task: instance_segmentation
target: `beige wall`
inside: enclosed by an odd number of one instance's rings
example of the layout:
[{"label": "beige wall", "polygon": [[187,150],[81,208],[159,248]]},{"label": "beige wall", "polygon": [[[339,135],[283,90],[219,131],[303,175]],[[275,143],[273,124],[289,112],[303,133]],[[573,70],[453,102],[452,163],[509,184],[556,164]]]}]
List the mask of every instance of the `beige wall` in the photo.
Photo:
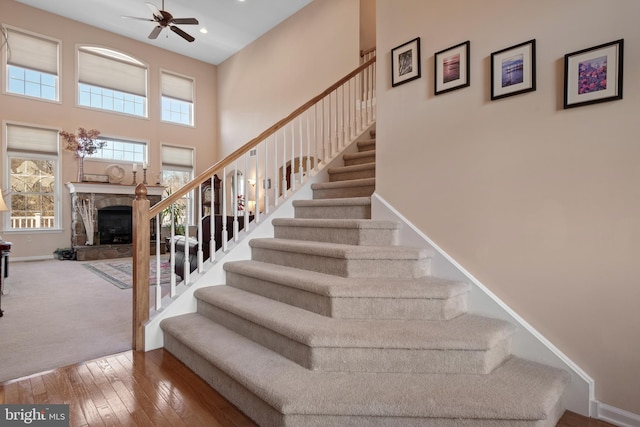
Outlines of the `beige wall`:
[{"label": "beige wall", "polygon": [[376,0],[360,0],[360,49],[365,50],[376,47]]},{"label": "beige wall", "polygon": [[359,63],[359,0],[324,0],[314,1],[278,26],[218,66],[218,106],[221,154],[227,155],[259,134],[357,67]]},{"label": "beige wall", "polygon": [[[640,213],[640,25],[640,1],[620,0],[605,3],[593,0],[541,0],[536,2],[441,0],[377,0],[378,59],[378,137],[377,192],[596,380],[596,398],[604,403],[640,414]],[[563,54],[625,38],[624,100],[563,110]],[[537,91],[490,102],[490,53],[534,38],[538,41]],[[433,82],[433,53],[467,40],[471,41],[471,87],[434,97]],[[392,89],[390,83],[390,49],[420,35],[422,39],[423,78]]]},{"label": "beige wall", "polygon": [[[61,56],[61,104],[45,102],[0,93],[0,120],[25,123],[74,131],[79,127],[99,129],[105,136],[128,138],[147,141],[149,149],[149,176],[161,170],[160,143],[196,147],[196,171],[202,171],[217,159],[216,139],[217,131],[216,96],[216,67],[107,32],[11,1],[2,0],[3,5],[0,14],[1,23],[42,34],[62,41]],[[77,43],[98,45],[122,51],[141,60],[149,65],[149,119],[141,119],[76,107],[75,60],[75,47]],[[63,213],[62,220],[63,231],[55,233],[2,233],[3,237],[13,243],[12,254],[13,258],[48,256],[57,248],[70,246],[70,200],[69,193],[64,183],[75,180],[77,173],[77,161],[72,154],[61,150],[63,175],[61,180]],[[195,78],[197,91],[195,100],[196,128],[161,123],[159,107],[159,76],[160,68]],[[110,163],[85,161],[85,173],[104,173]],[[124,181],[130,180],[131,165],[123,165],[128,174]]]}]

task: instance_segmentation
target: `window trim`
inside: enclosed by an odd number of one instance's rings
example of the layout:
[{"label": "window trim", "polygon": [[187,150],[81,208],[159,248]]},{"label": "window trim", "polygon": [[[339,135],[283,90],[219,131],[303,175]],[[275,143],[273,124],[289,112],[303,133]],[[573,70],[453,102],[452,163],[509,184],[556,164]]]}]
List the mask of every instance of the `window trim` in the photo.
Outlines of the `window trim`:
[{"label": "window trim", "polygon": [[[144,145],[144,149],[143,160],[138,164],[142,164],[144,162],[149,163],[149,141],[145,140],[140,140],[113,136],[104,134],[100,134],[99,139],[106,139],[112,141],[122,142],[129,143]],[[113,163],[125,165],[131,165],[138,162],[134,161],[114,159],[97,158],[95,157],[88,156],[83,160],[87,161],[109,163],[113,164]]]},{"label": "window trim", "polygon": [[[8,150],[8,143],[7,138],[8,132],[7,127],[11,125],[55,131],[57,134],[62,129],[21,122],[2,121],[2,152],[4,159],[2,166],[5,172],[0,177],[1,188],[10,188],[10,161],[11,157],[22,157],[31,158],[39,160],[51,160],[55,162],[54,175],[55,178],[53,195],[54,199],[54,227],[50,228],[35,229],[16,229],[11,227],[10,215],[3,215],[2,223],[3,233],[8,234],[33,233],[46,233],[63,231],[62,222],[62,170],[59,135],[58,136],[57,153],[37,153],[30,151],[12,150]],[[6,203],[10,206],[10,200]]]},{"label": "window trim", "polygon": [[[124,51],[100,45],[90,44],[76,44],[75,49],[75,59],[76,63],[75,70],[75,103],[76,107],[104,113],[114,114],[126,117],[139,119],[150,120],[149,107],[150,103],[149,76],[150,68],[149,64]],[[130,61],[124,61],[114,57],[113,61],[125,63],[128,62],[133,66],[138,66],[145,69],[145,96],[143,97],[139,94],[125,92],[121,90],[93,84],[80,81],[80,55],[83,48],[89,54],[105,57],[109,55],[101,55],[93,50],[93,49],[111,52],[122,57],[126,57]],[[144,100],[144,115],[131,114],[115,110],[96,108],[89,105],[84,105],[80,104],[80,85],[81,83],[98,88],[142,97]]]},{"label": "window trim", "polygon": [[[192,128],[195,128],[196,104],[196,96],[197,92],[196,87],[196,78],[188,75],[178,73],[167,69],[161,68],[159,72],[159,79],[158,83],[159,87],[159,112],[160,122],[175,125],[184,126]],[[167,120],[163,120],[163,111],[162,102],[165,97],[171,99],[184,102],[191,102],[190,122],[189,124]],[[164,95],[162,77],[165,74],[191,81],[192,85],[191,92],[191,101],[174,97]]]},{"label": "window trim", "polygon": [[[9,64],[8,51],[7,47],[11,48],[7,43],[3,44],[0,50],[2,61],[2,94],[5,95],[18,97],[26,99],[56,104],[62,104],[62,98],[61,83],[63,79],[63,71],[61,65],[61,60],[63,52],[62,40],[14,26],[6,24],[0,24],[0,30],[3,40],[7,40],[7,30],[21,33],[30,36],[53,42],[57,45],[57,65],[56,84],[55,88],[56,94],[56,99],[50,99],[38,97],[12,92],[8,90],[9,82],[9,77],[8,68]],[[44,72],[40,70],[34,70],[32,71]]]}]

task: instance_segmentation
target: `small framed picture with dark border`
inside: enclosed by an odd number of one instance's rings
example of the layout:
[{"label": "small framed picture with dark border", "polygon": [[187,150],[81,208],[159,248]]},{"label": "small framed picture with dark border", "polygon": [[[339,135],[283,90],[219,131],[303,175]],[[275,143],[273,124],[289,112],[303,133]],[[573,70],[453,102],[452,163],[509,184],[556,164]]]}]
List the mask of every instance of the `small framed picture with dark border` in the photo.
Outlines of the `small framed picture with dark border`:
[{"label": "small framed picture with dark border", "polygon": [[417,79],[421,77],[420,44],[420,38],[418,37],[391,50],[392,82],[392,87]]},{"label": "small framed picture with dark border", "polygon": [[624,40],[615,41],[564,55],[564,109],[580,106],[622,99],[623,95],[623,50]]},{"label": "small framed picture with dark border", "polygon": [[536,40],[534,39],[496,52],[491,54],[491,100],[495,100],[536,90]]},{"label": "small framed picture with dark border", "polygon": [[434,77],[435,81],[434,86],[434,93],[437,95],[470,86],[470,41],[467,41],[435,53],[434,58]]}]

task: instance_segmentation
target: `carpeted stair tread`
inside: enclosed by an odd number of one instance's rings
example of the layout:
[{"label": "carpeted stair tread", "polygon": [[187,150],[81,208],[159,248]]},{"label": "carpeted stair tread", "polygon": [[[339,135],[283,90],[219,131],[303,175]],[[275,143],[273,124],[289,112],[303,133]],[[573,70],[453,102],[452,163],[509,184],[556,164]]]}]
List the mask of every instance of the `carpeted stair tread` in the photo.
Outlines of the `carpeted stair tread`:
[{"label": "carpeted stair tread", "polygon": [[412,298],[445,299],[455,297],[467,293],[470,289],[470,284],[429,276],[413,279],[361,278],[346,278],[295,268],[248,260],[229,262],[224,264],[225,271],[246,275],[292,287],[324,296],[340,298],[362,298],[366,297],[383,298]]},{"label": "carpeted stair tread", "polygon": [[470,285],[427,276],[416,279],[344,278],[338,276],[256,261],[237,261],[224,264],[227,285],[279,301],[323,315],[338,318],[365,319],[394,319],[445,320],[454,318],[466,312],[467,308],[467,294],[470,289]]},{"label": "carpeted stair tread", "polygon": [[375,186],[375,178],[364,178],[362,179],[358,179],[345,181],[329,182],[325,182],[315,183],[311,185],[311,190],[332,190],[344,188],[356,187]]},{"label": "carpeted stair tread", "polygon": [[321,242],[299,241],[286,239],[268,238],[258,238],[250,240],[249,244],[251,248],[262,248],[294,253],[320,256],[330,258],[361,260],[421,260],[433,256],[433,251],[425,248],[419,248],[403,246],[396,246],[392,247],[382,246],[361,246]]},{"label": "carpeted stair tread", "polygon": [[271,223],[275,226],[302,227],[329,228],[356,229],[364,229],[383,230],[388,229],[397,230],[401,227],[401,223],[397,221],[385,220],[353,219],[316,219],[282,218],[274,218]]},{"label": "carpeted stair tread", "polygon": [[358,141],[357,144],[358,151],[361,152],[375,150],[376,144],[376,140],[374,139],[369,139],[371,140],[366,140]]},{"label": "carpeted stair tread", "polygon": [[362,219],[334,219],[284,218],[277,218],[272,221],[274,228],[274,237],[286,239],[312,241],[337,243],[342,244],[376,246],[386,245],[393,246],[397,245],[400,223],[396,221],[385,221]]},{"label": "carpeted stair tread", "polygon": [[[386,417],[394,417],[489,420],[511,420],[544,420],[557,404],[569,380],[569,375],[560,370],[513,357],[488,375],[465,375],[320,372],[311,371],[197,314],[188,314],[163,320],[161,326],[168,335],[166,345],[168,350],[177,355],[196,372],[206,373],[208,364],[214,365],[240,387],[241,391],[256,396],[284,416],[303,416]],[[242,398],[232,402],[242,410],[248,411]],[[214,376],[200,374],[216,388]]]},{"label": "carpeted stair tread", "polygon": [[398,246],[372,246],[344,244],[273,238],[259,238],[250,240],[251,259],[264,262],[330,274],[343,277],[375,277],[416,278],[428,275],[433,251],[426,249]]},{"label": "carpeted stair tread", "polygon": [[345,166],[349,166],[357,164],[370,163],[375,163],[376,150],[371,150],[369,151],[363,151],[352,153],[346,153],[342,156]]},{"label": "carpeted stair tread", "polygon": [[371,197],[353,197],[351,198],[345,198],[323,199],[301,200],[297,200],[293,201],[293,207],[327,207],[350,206],[363,206],[361,205],[370,206],[371,204]]},{"label": "carpeted stair tread", "polygon": [[343,180],[349,180],[371,178],[375,178],[376,163],[366,163],[364,164],[359,164],[348,166],[336,167],[328,169],[329,178],[330,182],[335,182]]},{"label": "carpeted stair tread", "polygon": [[454,350],[486,350],[495,346],[512,335],[515,329],[511,324],[500,320],[467,314],[447,321],[376,320],[333,319],[228,286],[210,286],[196,290],[195,295],[198,300],[219,308],[257,324],[310,347],[385,348]]},{"label": "carpeted stair tread", "polygon": [[371,218],[371,197],[352,197],[350,198],[330,198],[306,200],[299,200],[293,201],[293,204],[296,218],[340,218],[367,219]]}]

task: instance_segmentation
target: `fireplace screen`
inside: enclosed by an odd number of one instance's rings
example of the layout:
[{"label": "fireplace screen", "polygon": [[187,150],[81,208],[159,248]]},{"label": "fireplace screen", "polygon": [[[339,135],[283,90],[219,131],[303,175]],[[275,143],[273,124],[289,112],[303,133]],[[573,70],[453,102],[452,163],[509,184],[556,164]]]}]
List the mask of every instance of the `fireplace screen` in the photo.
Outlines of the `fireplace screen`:
[{"label": "fireplace screen", "polygon": [[127,244],[132,242],[132,210],[131,206],[110,206],[98,210],[97,221],[97,230],[99,234],[99,240],[100,244]]}]

